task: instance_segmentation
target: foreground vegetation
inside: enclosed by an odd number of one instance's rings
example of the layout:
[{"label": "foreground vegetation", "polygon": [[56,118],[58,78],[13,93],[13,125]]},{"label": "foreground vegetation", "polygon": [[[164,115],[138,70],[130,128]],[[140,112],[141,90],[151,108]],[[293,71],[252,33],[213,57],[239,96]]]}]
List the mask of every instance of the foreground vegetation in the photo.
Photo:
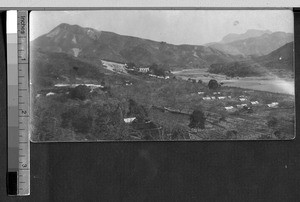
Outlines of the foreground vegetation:
[{"label": "foreground vegetation", "polygon": [[[33,101],[32,136],[32,141],[64,141],[117,140],[188,140],[193,139],[197,140],[246,139],[291,139],[294,135],[294,96],[273,93],[254,91],[247,91],[237,88],[222,87],[218,89],[209,89],[207,83],[195,83],[177,79],[164,79],[152,78],[146,75],[133,76],[131,75],[111,74],[96,80],[92,78],[85,78],[86,81],[104,85],[104,88],[92,89],[84,85],[73,88],[68,87],[62,88],[33,86],[32,97]],[[247,104],[251,101],[257,101],[261,104],[252,107],[252,111],[241,109],[230,112],[225,110],[225,106],[235,106],[242,103],[238,98],[242,95],[247,98]],[[202,100],[207,96],[214,96],[214,91],[219,91],[222,96],[232,97],[222,100]],[[270,109],[265,105],[273,102],[279,102],[279,108]],[[125,119],[135,117],[134,121],[125,123]],[[46,96],[47,92],[55,92],[54,96]],[[200,96],[198,92],[204,93]]]}]

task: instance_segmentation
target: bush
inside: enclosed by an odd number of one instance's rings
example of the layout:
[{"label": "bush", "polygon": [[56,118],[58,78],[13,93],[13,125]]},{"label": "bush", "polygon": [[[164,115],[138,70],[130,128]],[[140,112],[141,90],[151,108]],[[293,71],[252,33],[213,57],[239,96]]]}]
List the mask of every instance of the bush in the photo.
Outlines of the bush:
[{"label": "bush", "polygon": [[192,128],[197,128],[204,129],[205,127],[205,122],[206,118],[204,114],[205,113],[199,110],[194,110],[190,117],[190,122],[189,127]]},{"label": "bush", "polygon": [[130,99],[129,102],[129,111],[127,115],[129,117],[135,117],[140,120],[144,120],[148,117],[148,113],[144,106],[140,105],[137,104],[134,100]]},{"label": "bush", "polygon": [[76,87],[72,89],[71,89],[70,93],[70,97],[74,99],[76,99],[85,100],[87,97],[90,91],[90,88],[85,85],[80,85]]},{"label": "bush", "polygon": [[165,77],[163,76],[165,76],[165,72],[164,68],[160,67],[156,64],[155,63],[151,65],[150,68],[150,69],[154,75],[161,76]]},{"label": "bush", "polygon": [[211,79],[208,84],[209,89],[217,89],[219,86],[218,82],[216,80],[212,79]]}]

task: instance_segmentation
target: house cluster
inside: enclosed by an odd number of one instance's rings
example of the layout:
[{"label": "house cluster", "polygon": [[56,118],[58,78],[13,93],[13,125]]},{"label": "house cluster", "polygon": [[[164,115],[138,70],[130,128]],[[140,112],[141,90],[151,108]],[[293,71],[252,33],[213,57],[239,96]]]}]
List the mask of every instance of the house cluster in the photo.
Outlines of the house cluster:
[{"label": "house cluster", "polygon": [[167,75],[171,73],[172,72],[168,71],[163,72],[165,73],[163,77],[163,75],[156,75],[152,69],[150,67],[146,66],[142,66],[138,67],[131,63],[125,63],[124,65],[125,69],[129,72],[136,73],[145,74],[149,75],[149,77],[157,78],[162,79],[168,79],[171,77]]},{"label": "house cluster", "polygon": [[171,77],[167,76],[158,76],[153,74],[149,74],[150,77],[162,79],[168,79]]},{"label": "house cluster", "polygon": [[278,108],[279,103],[277,102],[273,102],[269,104],[267,104],[268,107],[273,108]]},{"label": "house cluster", "polygon": [[147,73],[151,70],[150,69],[149,67],[137,67],[133,65],[129,65],[126,63],[125,62],[124,66],[127,70],[132,71],[134,71],[142,73]]},{"label": "house cluster", "polygon": [[140,67],[139,69],[138,67],[138,72],[145,73],[149,72],[150,70],[150,68],[148,67]]},{"label": "house cluster", "polygon": [[[226,111],[234,111],[238,109],[245,109],[249,110],[254,106],[256,106],[260,104],[259,101],[250,101],[247,105],[246,103],[238,104],[235,106],[228,106],[224,107]],[[213,96],[206,95],[207,96],[202,97],[202,99],[207,101],[208,100],[219,100],[230,99],[233,97],[229,96],[221,96],[221,92],[213,92]],[[273,102],[271,103],[266,105],[267,107],[272,108],[278,108],[279,104],[278,102]],[[242,95],[238,97],[238,100],[241,102],[248,102],[248,98],[246,96]],[[199,93],[198,91],[198,95],[205,95],[205,93],[200,91]]]},{"label": "house cluster", "polygon": [[[237,109],[248,109],[246,110],[252,109],[252,107],[261,104],[257,101],[251,101],[249,105],[244,103],[242,104],[240,104],[236,105],[236,108],[232,106],[229,106],[225,107],[225,110],[228,111],[235,111]],[[277,102],[273,102],[271,103],[266,105],[267,107],[272,108],[277,108],[279,107],[279,103]]]},{"label": "house cluster", "polygon": [[219,100],[223,100],[227,98],[229,98],[230,100],[231,96],[207,96],[202,98],[204,100],[217,100],[215,99]]},{"label": "house cluster", "polygon": [[[230,99],[233,97],[229,96],[221,96],[221,92],[213,92],[213,95],[215,96],[208,96],[208,95],[202,98],[204,100],[223,100],[227,98]],[[200,92],[202,91],[198,92],[198,95],[203,95],[206,93],[204,92]]]}]

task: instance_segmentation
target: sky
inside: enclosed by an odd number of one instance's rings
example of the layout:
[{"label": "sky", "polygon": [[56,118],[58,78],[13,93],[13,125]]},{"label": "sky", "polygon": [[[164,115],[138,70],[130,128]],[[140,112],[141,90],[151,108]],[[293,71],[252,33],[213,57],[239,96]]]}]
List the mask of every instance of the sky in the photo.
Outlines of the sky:
[{"label": "sky", "polygon": [[30,41],[39,36],[47,33],[61,23],[76,24],[83,27],[90,27],[102,31],[109,31],[124,35],[132,36],[159,41],[164,41],[168,43],[179,45],[180,44],[186,44],[201,45],[207,43],[221,41],[224,36],[230,33],[243,33],[250,29],[269,30],[273,32],[278,31],[282,31],[292,33],[294,32],[293,13],[289,10],[100,10],[96,11],[32,11],[30,14]]}]

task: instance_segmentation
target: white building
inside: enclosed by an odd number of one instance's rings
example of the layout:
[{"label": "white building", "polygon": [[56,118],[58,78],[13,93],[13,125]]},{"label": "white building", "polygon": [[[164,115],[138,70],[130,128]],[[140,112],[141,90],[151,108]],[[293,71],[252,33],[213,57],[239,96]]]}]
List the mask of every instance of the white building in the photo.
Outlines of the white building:
[{"label": "white building", "polygon": [[277,108],[279,104],[278,102],[272,102],[271,104],[267,104],[268,107],[273,108]]},{"label": "white building", "polygon": [[149,70],[149,67],[145,67],[147,68],[139,68],[139,72],[145,73],[149,72],[150,68]]},{"label": "white building", "polygon": [[132,123],[136,118],[137,117],[133,117],[131,118],[124,118],[124,122],[127,123]]},{"label": "white building", "polygon": [[211,97],[203,97],[203,100],[211,100]]},{"label": "white building", "polygon": [[257,101],[251,101],[252,106],[253,105],[256,105],[260,103]]},{"label": "white building", "polygon": [[248,99],[244,98],[239,98],[240,101],[246,101]]},{"label": "white building", "polygon": [[224,108],[227,110],[233,110],[235,108],[233,106],[229,106]]}]

